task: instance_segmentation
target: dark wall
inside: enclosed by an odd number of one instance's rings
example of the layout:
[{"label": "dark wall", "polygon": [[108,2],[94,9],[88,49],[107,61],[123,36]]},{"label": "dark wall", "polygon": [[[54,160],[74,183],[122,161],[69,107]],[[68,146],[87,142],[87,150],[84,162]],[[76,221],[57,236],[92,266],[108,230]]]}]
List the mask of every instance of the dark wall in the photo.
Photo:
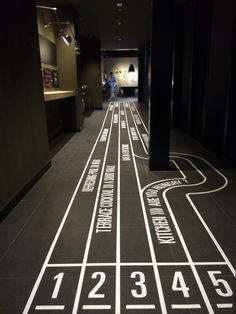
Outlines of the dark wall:
[{"label": "dark wall", "polygon": [[212,1],[207,1],[202,0],[196,1],[194,31],[193,52],[192,77],[192,85],[190,101],[191,108],[190,113],[190,128],[189,130],[191,134],[198,139],[204,141],[204,121],[205,109],[206,95],[208,83],[208,76],[210,57],[210,47],[212,28],[211,26],[212,22]]},{"label": "dark wall", "polygon": [[[236,163],[236,144],[235,146],[236,138],[236,86],[236,58],[234,57],[232,63],[232,68],[231,81],[229,97],[228,118],[227,122],[226,137],[226,150],[227,154],[230,158],[232,160]],[[236,21],[234,21],[234,28],[233,41],[234,45],[233,50],[233,56],[235,56],[236,56]],[[236,15],[236,11],[234,8],[234,12]]]},{"label": "dark wall", "polygon": [[101,66],[101,61],[100,40],[98,39],[80,39],[81,53],[81,81],[83,85],[87,85],[87,95],[89,98],[90,104],[92,108],[97,109],[102,108],[102,89]]},{"label": "dark wall", "polygon": [[235,46],[233,37],[235,24],[235,1],[231,0],[222,1],[220,0],[209,1],[201,0],[190,0],[186,3],[178,7],[177,22],[176,56],[175,73],[174,113],[173,127],[177,127],[187,132],[199,140],[209,149],[223,156],[235,156],[233,141],[235,141],[235,132],[234,128],[235,120],[235,111],[232,103],[235,103],[235,74]]},{"label": "dark wall", "polygon": [[217,0],[213,1],[212,20],[212,25],[211,40],[209,60],[208,79],[205,106],[204,127],[204,139],[207,146],[223,155],[225,146],[225,133],[227,118],[229,99],[229,92],[231,75],[231,71],[233,52],[233,42],[234,10],[235,2],[231,0]]},{"label": "dark wall", "polygon": [[176,11],[176,28],[175,47],[174,70],[174,84],[173,97],[172,120],[172,127],[177,128],[181,127],[183,130],[188,131],[189,130],[190,108],[190,99],[191,91],[192,73],[193,55],[194,13],[195,5],[195,1],[190,1],[185,4],[177,6]]},{"label": "dark wall", "polygon": [[[5,29],[2,41],[0,62],[1,74],[0,86],[1,90],[0,97],[0,165],[1,169],[0,184],[0,210],[4,208],[48,162],[48,144],[44,106],[43,95],[37,28],[35,2],[31,0],[21,2],[14,1],[14,11],[12,2],[4,2],[4,9],[0,13],[0,21],[1,29]],[[10,21],[9,14],[11,15]]]}]

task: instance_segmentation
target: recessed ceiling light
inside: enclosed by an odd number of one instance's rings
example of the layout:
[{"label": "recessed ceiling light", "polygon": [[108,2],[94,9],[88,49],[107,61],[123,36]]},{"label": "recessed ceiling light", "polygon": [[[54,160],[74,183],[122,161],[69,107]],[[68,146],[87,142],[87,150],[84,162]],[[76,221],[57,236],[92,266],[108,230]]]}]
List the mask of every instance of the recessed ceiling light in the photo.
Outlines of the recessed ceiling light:
[{"label": "recessed ceiling light", "polygon": [[120,41],[123,39],[121,38],[116,39],[119,41]]},{"label": "recessed ceiling light", "polygon": [[123,23],[119,22],[116,24],[120,26],[120,25]]},{"label": "recessed ceiling light", "polygon": [[122,8],[123,7],[123,3],[121,2],[117,2],[117,6],[118,8]]}]

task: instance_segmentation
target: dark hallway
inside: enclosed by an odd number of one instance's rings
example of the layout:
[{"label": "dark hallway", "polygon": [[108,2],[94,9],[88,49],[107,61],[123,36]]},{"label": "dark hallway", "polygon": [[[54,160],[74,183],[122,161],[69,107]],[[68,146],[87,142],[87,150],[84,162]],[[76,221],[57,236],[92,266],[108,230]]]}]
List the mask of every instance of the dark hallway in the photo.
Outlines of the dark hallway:
[{"label": "dark hallway", "polygon": [[[8,25],[2,50],[1,66],[5,78],[1,80],[0,111],[1,183],[0,198],[0,313],[90,313],[132,314],[167,313],[235,313],[236,273],[236,207],[235,92],[235,1],[171,0],[110,1],[76,0],[40,1],[35,2],[15,3],[14,11],[10,10],[13,3],[6,3],[6,11],[0,13],[2,26]],[[12,22],[8,21],[7,11],[11,12]]]}]

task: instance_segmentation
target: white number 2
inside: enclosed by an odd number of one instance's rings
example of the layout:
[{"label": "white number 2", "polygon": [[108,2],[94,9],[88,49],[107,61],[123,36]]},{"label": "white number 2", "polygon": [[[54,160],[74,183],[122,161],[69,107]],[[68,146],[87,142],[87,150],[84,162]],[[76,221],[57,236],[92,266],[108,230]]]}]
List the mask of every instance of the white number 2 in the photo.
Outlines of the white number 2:
[{"label": "white number 2", "polygon": [[138,298],[142,298],[146,297],[147,293],[147,289],[145,285],[145,277],[143,273],[141,272],[132,272],[131,274],[131,278],[135,278],[139,277],[139,280],[135,282],[135,285],[140,287],[140,292],[137,292],[137,290],[133,289],[131,291],[133,297]]},{"label": "white number 2", "polygon": [[189,296],[189,287],[187,287],[183,277],[182,272],[178,272],[179,271],[175,272],[175,273],[172,286],[172,290],[175,291],[182,291],[183,294],[185,298],[188,298]]},{"label": "white number 2", "polygon": [[223,273],[220,271],[208,271],[209,276],[212,282],[215,287],[219,287],[221,283],[224,287],[225,291],[221,291],[223,290],[219,288],[216,289],[217,294],[223,297],[229,297],[233,295],[232,289],[230,287],[227,281],[223,279],[218,279],[214,276]]},{"label": "white number 2", "polygon": [[105,296],[105,294],[98,294],[97,292],[104,283],[106,278],[106,277],[105,273],[101,272],[94,272],[91,278],[93,279],[97,279],[95,278],[100,277],[99,281],[98,282],[94,288],[92,289],[88,295],[89,298],[104,298]]}]

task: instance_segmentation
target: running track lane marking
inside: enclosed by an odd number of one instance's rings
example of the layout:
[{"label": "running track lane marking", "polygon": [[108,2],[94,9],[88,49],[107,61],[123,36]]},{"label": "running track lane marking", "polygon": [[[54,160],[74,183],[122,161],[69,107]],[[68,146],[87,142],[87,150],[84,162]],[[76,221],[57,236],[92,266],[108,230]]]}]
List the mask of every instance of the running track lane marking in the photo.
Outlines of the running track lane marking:
[{"label": "running track lane marking", "polygon": [[145,130],[146,130],[147,134],[149,134],[149,132],[140,114],[137,108],[136,107],[136,106],[133,102],[133,105],[137,113],[138,114],[141,121]]},{"label": "running track lane marking", "polygon": [[37,305],[35,308],[35,310],[44,310],[42,311],[49,310],[54,310],[52,311],[59,310],[64,310],[65,306],[64,305],[60,306],[62,305],[44,305],[46,306],[42,305]]},{"label": "running track lane marking", "polygon": [[[205,162],[219,174],[223,178],[225,182],[224,185],[217,189],[210,190],[202,192],[191,192],[186,194],[186,196],[188,200],[195,212],[202,224],[212,240],[218,250],[220,254],[227,264],[234,277],[236,277],[236,271],[226,255],[218,242],[208,226],[203,218],[197,209],[189,195],[207,194],[212,193],[219,191],[223,189],[228,185],[228,181],[226,177],[209,163],[204,159],[198,156],[188,154],[180,153],[183,155],[190,156],[201,159]],[[202,177],[206,179],[205,175],[194,165],[193,165],[196,170],[200,173]],[[179,158],[178,156],[174,156],[174,157]]]},{"label": "running track lane marking", "polygon": [[[64,225],[70,211],[75,198],[79,189],[84,176],[86,172],[94,151],[102,133],[110,107],[111,107],[111,103],[109,103],[101,128],[94,145],[92,149],[86,164],[80,178],[74,191],[71,199],[59,227],[52,243],[40,272],[33,288],[31,292],[30,296],[22,313],[27,314],[29,311],[32,303],[37,291],[43,276],[54,249],[59,237]],[[114,105],[113,107],[113,114],[114,112]]]},{"label": "running track lane marking", "polygon": [[[182,245],[183,249],[188,260],[193,273],[201,293],[206,306],[209,312],[210,313],[214,313],[214,311],[211,304],[203,285],[201,281],[200,277],[194,264],[189,250],[187,246],[183,236],[171,207],[167,199],[166,194],[168,191],[172,189],[177,187],[178,186],[174,187],[171,187],[166,189],[162,194],[171,218],[174,225],[180,241]],[[197,186],[202,184],[207,181],[206,180],[205,176],[204,178],[203,176],[204,180],[194,184],[181,185],[181,187],[188,187]],[[175,156],[177,158],[186,160],[197,170],[193,163],[189,160],[187,158]],[[176,165],[180,171],[180,168]]]},{"label": "running track lane marking", "polygon": [[148,155],[148,153],[142,137],[139,130],[136,122],[132,111],[131,108],[130,104],[129,103],[129,107],[132,118],[137,132],[143,147],[145,154]]},{"label": "running track lane marking", "polygon": [[[227,186],[228,182],[227,178],[216,169],[209,163],[204,159],[198,156],[188,154],[180,153],[174,153],[182,155],[181,154],[201,159],[205,162],[211,167],[225,180],[225,184],[222,186],[220,188],[202,192],[197,192],[187,193],[186,196],[190,204],[193,208],[196,214],[207,232],[215,245],[218,251],[222,257],[232,273],[235,278],[236,276],[236,272],[233,266],[226,255],[218,242],[203,218],[197,209],[190,197],[190,195],[199,194],[206,194],[215,192],[220,190]],[[202,177],[205,178],[200,184],[204,183],[206,181],[206,177],[204,175],[189,159],[179,156],[173,156],[172,154],[172,158],[173,157],[184,159],[191,163],[193,166]],[[145,186],[142,190],[142,193],[144,193],[145,189],[150,186],[156,183],[167,180],[165,178],[164,180],[160,180],[149,184]],[[183,176],[183,178],[187,178],[186,177],[174,161],[173,161]],[[175,188],[184,186],[189,187],[194,185],[182,185],[180,186],[176,186]],[[199,183],[195,184],[194,183],[195,186],[199,184]]]},{"label": "running track lane marking", "polygon": [[96,198],[94,206],[93,213],[90,225],[90,227],[87,239],[86,246],[83,259],[81,270],[77,287],[76,294],[73,307],[72,314],[77,314],[78,312],[79,305],[82,288],[83,283],[85,274],[86,266],[88,258],[89,251],[92,238],[95,221],[98,205],[99,198],[100,194],[105,167],[107,156],[110,140],[111,135],[113,127],[114,112],[115,108],[114,108],[111,119],[109,135],[107,141],[105,153],[102,166],[99,183],[98,185]]},{"label": "running track lane marking", "polygon": [[[205,162],[211,168],[221,176],[225,181],[225,183],[221,188],[209,191],[197,193],[198,192],[192,193],[190,193],[186,194],[186,196],[194,210],[202,224],[212,240],[216,247],[228,266],[234,277],[236,277],[236,271],[220,245],[213,234],[203,218],[199,212],[191,199],[190,195],[204,194],[211,193],[218,191],[226,187],[228,183],[228,181],[226,177],[217,169],[210,163],[206,160],[203,158],[199,156],[185,153],[174,152],[170,152],[170,154],[176,154],[188,156],[192,157],[197,158]],[[137,114],[138,114],[143,125],[148,134],[150,133],[149,132],[135,104],[133,102],[133,106],[135,107]],[[143,192],[147,186],[142,189]],[[201,171],[197,168],[197,170]],[[171,156],[174,157],[176,156]]]},{"label": "running track lane marking", "polygon": [[[183,236],[176,219],[169,202],[167,199],[166,194],[169,190],[173,189],[175,187],[170,187],[165,190],[162,194],[163,194],[163,198],[165,202],[171,218],[176,230],[186,256],[189,262],[196,281],[200,290],[201,293],[206,306],[209,312],[210,313],[214,313],[214,311],[211,304],[203,285],[195,265],[193,264],[193,260],[192,258],[189,250]],[[203,181],[195,184],[180,185],[183,187],[183,186],[188,187],[197,186],[202,184],[206,181],[206,177],[204,177]],[[187,160],[196,170],[198,170],[197,169],[191,161],[185,158],[181,157],[175,157],[178,158]]]},{"label": "running track lane marking", "polygon": [[154,273],[159,297],[162,314],[167,314],[167,311],[164,296],[162,287],[160,277],[159,271],[156,263],[157,263],[153,245],[151,234],[149,226],[145,207],[143,199],[141,190],[141,186],[138,173],[136,162],[134,155],[133,144],[131,138],[129,126],[126,109],[126,105],[125,108],[125,115],[127,126],[127,130],[130,144],[133,162],[133,163],[135,170],[136,179],[138,187],[140,200],[142,207],[144,221],[148,240],[149,244],[149,247],[152,260]]},{"label": "running track lane marking", "polygon": [[120,314],[121,300],[121,296],[120,271],[120,169],[121,165],[120,158],[120,146],[121,142],[120,119],[121,121],[120,112],[120,102],[119,104],[118,125],[118,156],[117,177],[117,223],[116,244],[116,283],[115,304],[115,314]]},{"label": "running track lane marking", "polygon": [[[120,266],[153,266],[153,263],[151,262],[122,262],[121,261]],[[157,262],[156,265],[159,266],[189,266],[189,262]],[[82,265],[82,263],[67,263],[63,264],[61,263],[59,264],[48,264],[47,267],[53,267],[51,268],[58,267],[81,267]],[[194,265],[202,266],[207,265],[227,265],[227,263],[222,261],[218,261],[220,262],[193,262]],[[86,267],[107,266],[115,266],[118,264],[116,263],[88,263],[87,262]]]}]

